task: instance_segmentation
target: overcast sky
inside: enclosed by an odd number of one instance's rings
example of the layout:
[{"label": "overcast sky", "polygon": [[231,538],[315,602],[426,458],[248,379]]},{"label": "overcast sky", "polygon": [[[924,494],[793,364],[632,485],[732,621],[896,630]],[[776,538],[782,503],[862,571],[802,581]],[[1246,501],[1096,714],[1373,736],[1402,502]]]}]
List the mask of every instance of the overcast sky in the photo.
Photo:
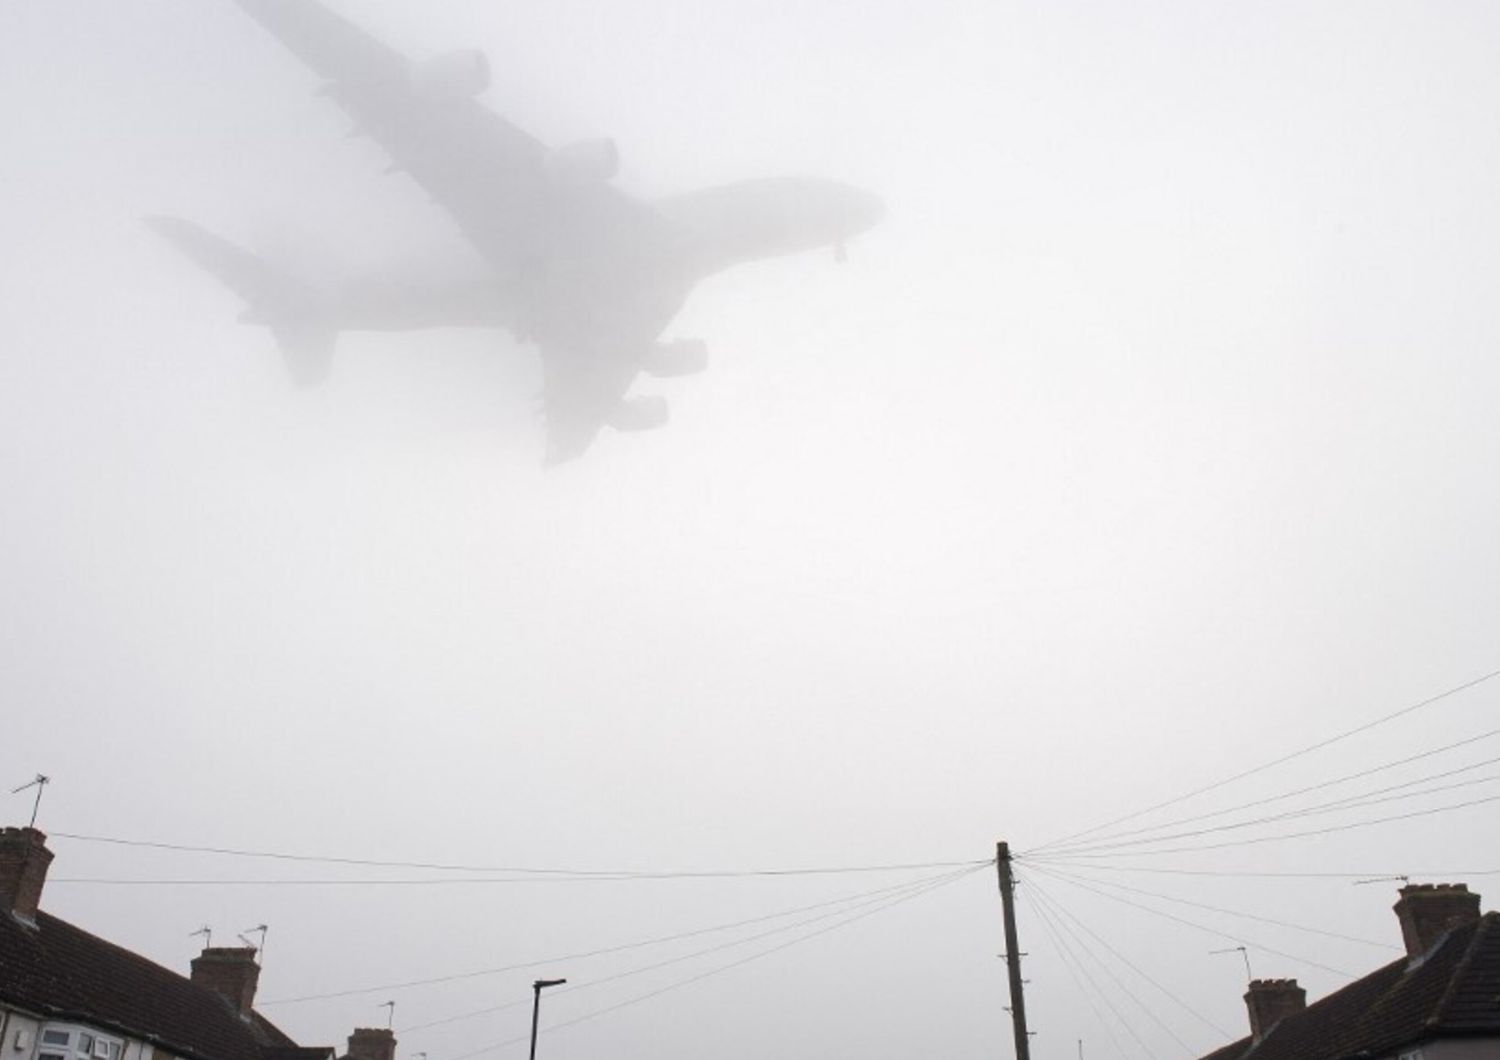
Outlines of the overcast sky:
[{"label": "overcast sky", "polygon": [[[876,190],[889,213],[838,265],[829,251],[753,265],[703,284],[667,334],[707,340],[710,370],[666,385],[674,421],[658,433],[604,436],[581,462],[544,472],[535,352],[476,330],[344,338],[328,385],[294,389],[266,333],[234,322],[240,305],[138,223],[166,211],[316,270],[468,254],[449,222],[315,91],[317,79],[227,0],[52,0],[0,6],[0,620],[0,781],[52,776],[38,824],[49,832],[369,859],[505,866],[696,871],[984,860],[1000,838],[1023,850],[1215,781],[1500,668],[1497,320],[1500,13],[1487,3],[1061,3],[664,0],[636,3],[339,0],[337,8],[409,55],[481,47],[494,66],[487,104],[550,144],[613,135],[622,149],[621,187],[643,199],[745,177],[817,174]],[[552,1058],[1007,1055],[999,900],[985,870],[893,908],[829,906],[720,935],[458,981],[263,1009],[303,1043],[336,1043],[394,998],[401,1056],[445,1060],[526,1033],[531,978],[547,973],[580,984],[836,910],[879,910],[848,926],[546,1037]],[[217,943],[269,923],[263,1001],[488,969],[744,920],[922,879],[941,870],[817,877],[389,886],[112,886],[63,880],[429,879],[436,873],[175,854],[59,838],[44,908],[184,972],[207,922]],[[1245,1033],[1244,968],[1220,940],[1023,869],[1022,924],[1036,1057],[1194,1055]],[[1500,869],[1491,805],[1315,837],[1111,863],[1228,871],[1391,873]],[[1099,879],[1399,946],[1392,882],[1094,873]],[[1500,680],[1130,826],[1259,799],[1489,731]],[[1316,997],[1396,956],[1394,951],[1163,905],[1250,940],[1255,975],[1296,976]],[[1091,966],[1135,1033],[1088,1004],[1034,909],[1043,890],[1225,1035],[1114,963],[1166,1030]],[[840,921],[827,920],[546,1001],[558,1022],[607,1008]],[[1488,797],[1500,789],[1482,785],[1295,822],[1312,829]],[[1483,760],[1493,740],[1329,793],[1351,794]],[[420,1031],[412,1026],[518,999],[517,1007]],[[1494,908],[1500,876],[1467,877]],[[23,824],[31,804],[15,795],[3,820]]]}]

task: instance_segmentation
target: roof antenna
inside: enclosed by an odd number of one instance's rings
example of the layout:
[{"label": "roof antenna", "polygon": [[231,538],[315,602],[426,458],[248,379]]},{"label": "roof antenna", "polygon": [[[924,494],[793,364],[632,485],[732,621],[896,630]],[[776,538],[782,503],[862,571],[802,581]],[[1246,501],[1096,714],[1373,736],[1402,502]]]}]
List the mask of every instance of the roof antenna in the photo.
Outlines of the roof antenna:
[{"label": "roof antenna", "polygon": [[264,954],[268,925],[262,923],[250,928],[245,929],[244,933],[237,936],[248,945],[255,945],[245,937],[247,934],[260,933],[260,942],[257,948],[258,962],[262,967],[264,963]]},{"label": "roof antenna", "polygon": [[1399,881],[1404,885],[1409,884],[1410,878],[1406,875],[1397,874],[1354,881],[1353,885],[1357,886],[1362,885],[1366,885],[1383,882],[1390,882]]},{"label": "roof antenna", "polygon": [[388,1009],[387,1022],[387,1029],[391,1029],[393,1021],[394,1010],[396,1003],[394,1000],[390,1000],[375,1007],[385,1007]]},{"label": "roof antenna", "polygon": [[1209,951],[1210,955],[1216,955],[1237,952],[1243,957],[1247,975],[1247,981],[1253,981],[1254,977],[1248,957],[1247,948],[1243,945],[1239,946],[1211,951]]},{"label": "roof antenna", "polygon": [[211,940],[212,932],[210,926],[205,925],[200,928],[190,933],[188,937],[204,936],[205,940],[204,946],[205,950],[211,947]]},{"label": "roof antenna", "polygon": [[28,828],[34,828],[44,787],[51,781],[48,776],[38,773],[33,780],[12,790],[11,794],[15,794],[33,787],[37,788],[32,812]]}]

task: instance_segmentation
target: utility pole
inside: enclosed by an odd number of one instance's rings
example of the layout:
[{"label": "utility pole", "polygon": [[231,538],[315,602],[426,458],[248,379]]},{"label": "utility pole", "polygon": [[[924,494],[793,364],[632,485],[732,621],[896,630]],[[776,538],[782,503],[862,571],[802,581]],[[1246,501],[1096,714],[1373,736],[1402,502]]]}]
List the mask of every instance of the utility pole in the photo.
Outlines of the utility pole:
[{"label": "utility pole", "polygon": [[567,980],[563,978],[548,980],[536,980],[533,985],[534,993],[534,1001],[531,1030],[529,1060],[535,1060],[538,1029],[540,996],[543,989],[554,986],[566,984]]},{"label": "utility pole", "polygon": [[1029,1039],[1025,1014],[1023,986],[1014,907],[1014,882],[1008,842],[997,842],[996,859],[1000,893],[1002,900],[1007,964],[1009,977],[1010,1009],[1014,1032],[1016,1060],[1030,1060]]}]

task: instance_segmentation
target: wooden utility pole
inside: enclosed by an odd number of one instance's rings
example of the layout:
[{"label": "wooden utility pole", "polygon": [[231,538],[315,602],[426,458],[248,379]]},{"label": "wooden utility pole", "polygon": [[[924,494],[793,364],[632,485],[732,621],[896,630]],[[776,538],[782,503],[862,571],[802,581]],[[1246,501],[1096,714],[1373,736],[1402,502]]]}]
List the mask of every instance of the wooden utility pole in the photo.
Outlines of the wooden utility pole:
[{"label": "wooden utility pole", "polygon": [[1014,908],[1014,880],[1012,874],[1011,856],[1006,842],[998,842],[996,852],[996,860],[1000,892],[1002,900],[1006,954],[1009,979],[1010,1009],[1014,1032],[1016,1060],[1029,1060],[1029,1037],[1025,1014],[1023,984]]}]

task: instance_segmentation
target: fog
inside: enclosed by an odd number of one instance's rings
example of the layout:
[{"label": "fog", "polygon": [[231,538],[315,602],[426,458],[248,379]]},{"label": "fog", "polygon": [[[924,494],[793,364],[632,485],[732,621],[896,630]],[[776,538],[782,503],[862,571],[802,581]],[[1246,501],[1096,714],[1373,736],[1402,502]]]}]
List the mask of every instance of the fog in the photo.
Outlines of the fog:
[{"label": "fog", "polygon": [[[243,304],[141,223],[174,214],[319,278],[382,266],[483,268],[459,227],[316,90],[320,79],[231,2],[51,3],[0,7],[0,341],[1,782],[50,775],[38,822],[57,852],[43,908],[183,972],[211,924],[216,944],[267,923],[261,1011],[304,1044],[334,1043],[394,1011],[400,1056],[448,1060],[527,1033],[531,980],[548,974],[582,985],[790,922],[435,984],[278,1005],[271,1002],[521,964],[741,921],[933,877],[946,868],[816,875],[427,884],[370,882],[516,874],[283,862],[100,844],[73,835],[404,863],[681,874],[985,861],[1002,838],[1021,851],[1195,790],[1500,668],[1495,285],[1500,273],[1498,13],[1485,4],[889,3],[654,0],[628,5],[337,0],[336,9],[408,56],[480,48],[492,65],[484,104],[550,146],[612,136],[621,149],[620,191],[644,201],[753,177],[822,177],[879,194],[887,213],[837,261],[829,248],[741,266],[700,283],[664,335],[707,342],[707,371],[651,384],[673,410],[661,430],[602,434],[580,458],[546,469],[537,349],[489,329],[344,335],[323,386],[295,387],[265,329],[235,322]],[[643,997],[836,922],[829,921],[544,1000],[543,1027],[644,998],[543,1036],[545,1056],[1009,1055],[1009,1027],[996,878],[985,870],[761,958]],[[1020,912],[1035,1056],[1196,1055],[1246,1033],[1243,968],[1220,941],[1025,869]],[[1296,976],[1314,998],[1398,955],[1393,884],[1334,878],[1115,876],[1131,887],[1389,943],[1390,951],[1174,909],[1247,939],[1255,975]],[[1490,804],[1323,835],[1148,859],[1196,871],[1429,875],[1499,869]],[[1482,733],[1496,715],[1497,681],[1126,826],[1188,816],[1292,790]],[[1140,1038],[1091,1005],[1033,911],[1040,887],[1226,1036],[1145,985],[1134,988],[1171,1033],[1095,974]],[[1489,797],[1481,786],[1297,823],[1311,830]],[[1482,758],[1482,748],[1388,777],[1391,783]],[[418,1025],[517,1000],[518,1006],[420,1030]],[[30,792],[12,797],[3,824],[26,823]],[[1500,877],[1464,879],[1494,908]]]}]

